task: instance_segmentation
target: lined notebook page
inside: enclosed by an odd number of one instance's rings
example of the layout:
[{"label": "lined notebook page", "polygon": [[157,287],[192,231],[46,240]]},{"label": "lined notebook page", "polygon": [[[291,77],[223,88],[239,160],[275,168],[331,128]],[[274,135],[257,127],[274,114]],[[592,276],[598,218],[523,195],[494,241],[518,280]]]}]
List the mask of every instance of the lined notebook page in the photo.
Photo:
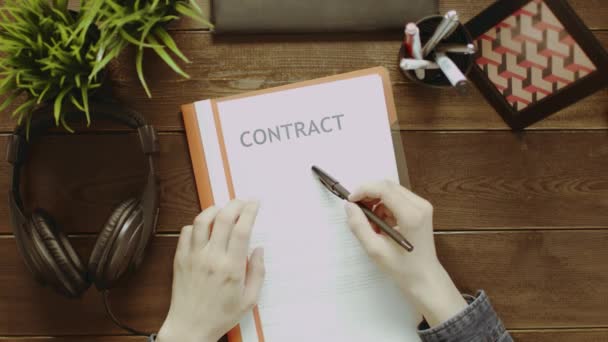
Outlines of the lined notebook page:
[{"label": "lined notebook page", "polygon": [[[350,190],[365,182],[387,178],[399,181],[382,81],[380,75],[369,75],[356,78],[221,102],[217,106],[236,197],[243,199],[258,199],[262,203],[252,235],[252,247],[261,246],[265,247],[266,279],[258,307],[266,342],[301,341],[340,341],[369,342],[418,341],[415,326],[419,318],[410,308],[392,280],[378,270],[348,228],[342,201],[325,189],[311,172],[311,165],[317,165],[337,178]],[[196,105],[202,136],[213,136],[214,121],[203,116],[212,116],[209,103],[201,102]],[[258,342],[252,315],[248,315],[240,324],[244,342]],[[225,199],[225,173],[210,172],[214,196]],[[219,147],[203,141],[208,164],[222,165],[221,157],[206,150]]]}]

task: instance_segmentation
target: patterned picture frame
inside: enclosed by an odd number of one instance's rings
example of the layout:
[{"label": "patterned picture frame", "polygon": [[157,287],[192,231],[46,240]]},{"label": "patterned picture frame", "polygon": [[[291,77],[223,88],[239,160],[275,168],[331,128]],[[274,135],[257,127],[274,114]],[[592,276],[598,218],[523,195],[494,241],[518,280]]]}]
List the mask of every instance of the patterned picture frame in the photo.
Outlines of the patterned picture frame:
[{"label": "patterned picture frame", "polygon": [[479,50],[475,58],[475,63],[469,75],[471,80],[512,129],[520,130],[601,89],[608,85],[608,54],[593,34],[584,24],[565,0],[499,0],[471,20],[465,25],[475,41]]}]

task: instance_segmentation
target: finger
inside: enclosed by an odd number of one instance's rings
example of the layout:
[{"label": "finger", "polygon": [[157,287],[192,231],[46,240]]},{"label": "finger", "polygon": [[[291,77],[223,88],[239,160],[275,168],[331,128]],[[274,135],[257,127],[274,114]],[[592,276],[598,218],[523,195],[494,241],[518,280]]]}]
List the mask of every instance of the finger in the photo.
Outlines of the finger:
[{"label": "finger", "polygon": [[352,194],[349,198],[350,201],[356,201],[362,198],[370,197],[373,198],[380,198],[382,202],[393,215],[400,226],[401,230],[417,226],[422,222],[425,214],[428,210],[424,209],[421,205],[416,205],[404,195],[403,189],[400,185],[389,180],[385,180],[379,182],[371,183],[364,185]]},{"label": "finger", "polygon": [[413,192],[406,188],[400,185],[399,189],[403,196],[407,198],[410,201],[416,206],[422,209],[428,206],[429,202],[425,199],[419,196]]},{"label": "finger", "polygon": [[242,212],[235,225],[231,235],[228,247],[228,254],[239,262],[246,261],[246,259],[249,247],[252,230],[258,212],[259,206],[258,202],[248,202],[244,207]]},{"label": "finger", "polygon": [[193,226],[189,225],[182,228],[178,241],[175,257],[176,261],[181,261],[185,260],[190,252],[191,247],[191,240],[192,236]]},{"label": "finger", "polygon": [[359,201],[357,201],[367,206],[368,208],[372,209],[382,201],[378,198],[367,198],[367,197],[363,199]]},{"label": "finger", "polygon": [[245,282],[244,299],[247,311],[257,304],[264,281],[265,276],[264,253],[263,248],[257,248],[253,251],[249,260]]},{"label": "finger", "polygon": [[223,251],[227,249],[229,238],[236,221],[241,213],[245,202],[238,200],[231,200],[224,208],[220,210],[216,216],[208,245],[211,248]]},{"label": "finger", "polygon": [[386,242],[373,229],[362,210],[356,205],[346,201],[346,210],[348,218],[348,222],[349,226],[368,254],[375,259],[381,258],[386,248]]},{"label": "finger", "polygon": [[380,204],[375,207],[373,211],[376,215],[384,221],[390,226],[393,227],[397,225],[397,223],[393,214],[387,207],[382,204]]},{"label": "finger", "polygon": [[400,185],[387,180],[377,182],[365,184],[359,188],[349,196],[349,201],[356,202],[366,198],[371,198],[380,199],[385,206],[394,213],[406,203],[406,198],[399,189]]},{"label": "finger", "polygon": [[216,216],[219,211],[219,208],[212,206],[202,212],[195,218],[193,226],[194,226],[192,237],[192,244],[193,248],[202,248],[208,243],[209,239],[210,232],[211,226]]}]

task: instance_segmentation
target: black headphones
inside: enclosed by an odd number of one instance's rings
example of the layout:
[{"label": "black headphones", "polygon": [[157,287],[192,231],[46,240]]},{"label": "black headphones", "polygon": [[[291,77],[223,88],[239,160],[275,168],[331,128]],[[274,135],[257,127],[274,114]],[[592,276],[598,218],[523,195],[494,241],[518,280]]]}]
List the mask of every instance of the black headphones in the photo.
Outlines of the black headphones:
[{"label": "black headphones", "polygon": [[[143,260],[145,249],[155,232],[159,210],[159,185],[156,162],[159,151],[159,143],[155,129],[146,123],[143,117],[136,112],[113,103],[91,103],[91,115],[97,118],[106,118],[137,130],[142,150],[147,158],[147,180],[143,190],[138,197],[128,199],[122,202],[115,208],[98,236],[87,265],[82,262],[65,235],[49,214],[42,209],[36,209],[30,214],[25,213],[20,192],[21,168],[24,164],[30,143],[26,136],[26,127],[22,125],[17,127],[9,139],[7,151],[7,161],[13,165],[9,194],[9,204],[11,223],[19,250],[27,266],[37,281],[44,285],[49,285],[58,292],[69,297],[80,297],[92,283],[100,290],[107,290],[124,277],[135,272]],[[51,114],[41,112],[49,109],[45,107],[34,111],[28,133],[35,138],[55,124]],[[46,118],[38,121],[39,116]]]}]

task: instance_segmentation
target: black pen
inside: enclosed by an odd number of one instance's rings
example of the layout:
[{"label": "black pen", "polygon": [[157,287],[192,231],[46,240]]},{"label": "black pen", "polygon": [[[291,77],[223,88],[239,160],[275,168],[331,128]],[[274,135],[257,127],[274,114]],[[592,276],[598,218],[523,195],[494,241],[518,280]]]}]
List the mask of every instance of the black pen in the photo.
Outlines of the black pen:
[{"label": "black pen", "polygon": [[[360,207],[369,220],[376,224],[379,228],[403,248],[409,252],[413,251],[414,247],[405,237],[396,230],[390,226],[376,215],[367,207],[361,203],[354,203]],[[312,171],[316,174],[323,185],[331,192],[340,198],[347,201],[350,194],[350,192],[346,189],[336,180],[317,166],[312,166]]]}]

